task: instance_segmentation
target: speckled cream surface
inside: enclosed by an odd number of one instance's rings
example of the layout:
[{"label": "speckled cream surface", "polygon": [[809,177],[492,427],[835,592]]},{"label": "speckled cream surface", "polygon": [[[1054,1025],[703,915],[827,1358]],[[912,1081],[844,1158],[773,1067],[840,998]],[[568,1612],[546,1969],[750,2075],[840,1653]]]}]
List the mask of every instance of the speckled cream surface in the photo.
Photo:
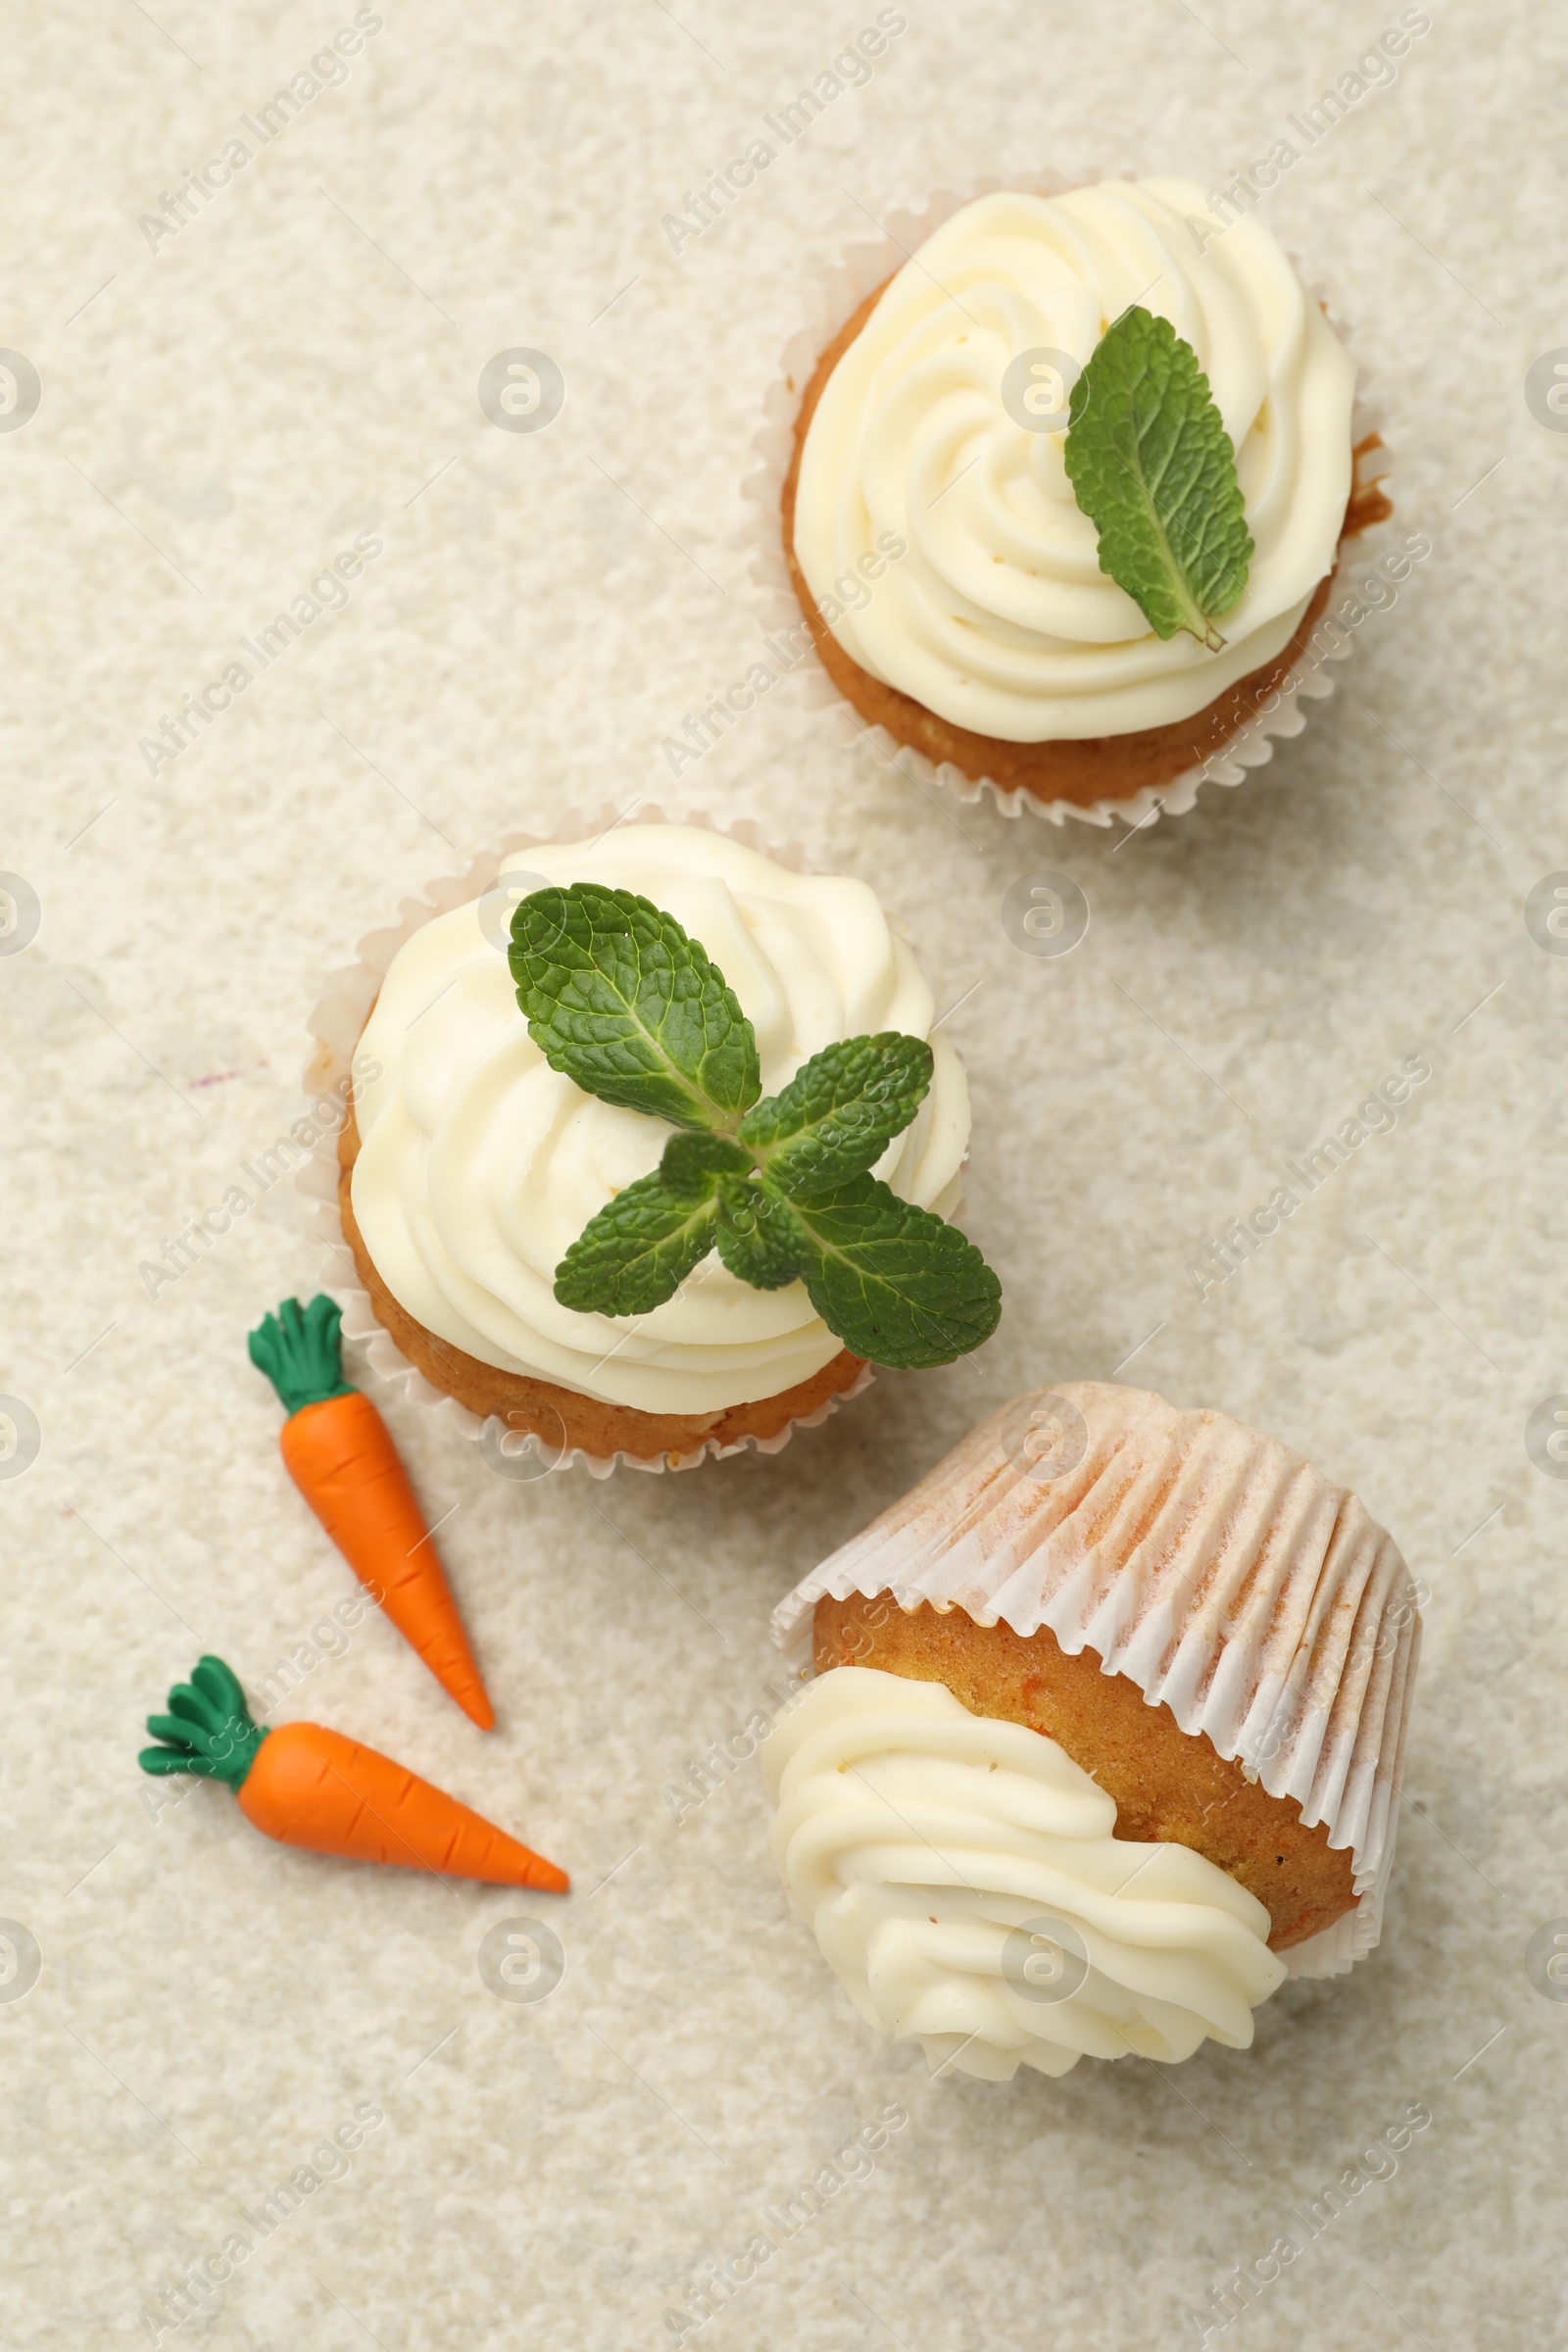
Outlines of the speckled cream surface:
[{"label": "speckled cream surface", "polygon": [[[1568,1486],[1545,1443],[1568,1377],[1561,1143],[1567,977],[1548,878],[1568,867],[1559,710],[1568,434],[1548,401],[1562,345],[1561,25],[1458,0],[1309,144],[1299,124],[1399,8],[926,6],[790,145],[770,129],[876,9],[406,4],[266,144],[243,129],[354,18],[353,8],[64,5],[12,18],[0,425],[42,401],[0,444],[5,868],[28,886],[2,955],[5,1307],[0,1388],[37,1417],[38,1458],[0,1485],[6,1590],[0,1728],[0,2073],[7,2110],[0,2328],[8,2352],[198,2344],[215,2352],[623,2352],[679,2341],[753,2352],[964,2352],[1042,2339],[1099,2352],[1218,2342],[1337,2352],[1562,2341],[1561,2240],[1568,1870],[1562,1722]],[[276,1401],[245,1358],[246,1326],[318,1271],[308,1203],[281,1178],[155,1298],[139,1271],[290,1128],[310,1005],[361,934],[507,831],[639,798],[748,819],[872,885],[907,923],[969,1069],[975,1115],[964,1222],[1007,1286],[1003,1327],[981,1354],[934,1375],[890,1377],[783,1453],[663,1478],[505,1480],[427,1413],[387,1406],[456,1584],[501,1720],[479,1736],[379,1620],[317,1636],[355,1587],[279,1467]],[[858,2023],[776,1882],[752,1740],[771,1706],[773,1603],[1010,1394],[1113,1373],[1277,1435],[1362,1496],[1431,1595],[1384,1946],[1346,1982],[1289,1984],[1258,2012],[1256,2047],[993,2085],[927,2068]],[[1433,551],[1361,619],[1336,697],[1249,782],[1128,838],[940,806],[779,691],[675,777],[660,744],[760,658],[766,611],[747,559],[749,446],[811,274],[903,203],[1046,165],[1188,174],[1207,186],[1287,138],[1299,150],[1261,215],[1347,315],[1398,453],[1396,524]],[[280,1703],[395,1752],[572,1870],[559,1902],[297,1856],[255,1836],[223,1790],[139,1777],[140,1719],[204,1648],[227,1656],[255,1696],[293,1654]],[[154,776],[139,747],[361,536],[382,543],[349,592]],[[1432,1073],[1223,1283],[1186,1273],[1411,1055]],[[565,402],[543,431],[500,430],[479,406],[480,371],[511,351],[548,354]],[[1023,953],[1018,883],[1065,875],[1092,911],[1070,955]],[[154,252],[139,221],[240,135],[253,160]],[[754,138],[775,155],[702,235],[662,225]],[[505,1940],[529,1916],[560,1939],[560,1982]]]}]

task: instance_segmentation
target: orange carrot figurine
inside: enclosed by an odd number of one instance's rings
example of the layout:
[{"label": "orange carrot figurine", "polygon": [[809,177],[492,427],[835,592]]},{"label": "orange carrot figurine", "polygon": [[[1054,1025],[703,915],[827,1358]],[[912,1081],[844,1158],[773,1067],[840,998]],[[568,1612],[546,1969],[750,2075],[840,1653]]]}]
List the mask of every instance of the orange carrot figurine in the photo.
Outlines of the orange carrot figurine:
[{"label": "orange carrot figurine", "polygon": [[304,1308],[291,1298],[248,1335],[250,1359],[270,1379],[288,1415],[279,1438],[283,1459],[297,1486],[368,1592],[461,1707],[482,1730],[493,1728],[495,1717],[438,1554],[390,1434],[372,1402],[342,1378],[340,1336],[341,1308],[320,1294]]},{"label": "orange carrot figurine", "polygon": [[264,1730],[251,1719],[241,1686],[225,1662],[208,1654],[199,1661],[188,1684],[175,1685],[169,1694],[170,1714],[147,1718],[147,1728],[161,1743],[140,1751],[140,1767],[152,1775],[192,1774],[228,1782],[251,1824],[270,1838],[306,1850],[409,1867],[494,1884],[564,1892],[570,1884],[565,1874],[448,1794],[378,1752],[328,1729],[303,1721]]}]

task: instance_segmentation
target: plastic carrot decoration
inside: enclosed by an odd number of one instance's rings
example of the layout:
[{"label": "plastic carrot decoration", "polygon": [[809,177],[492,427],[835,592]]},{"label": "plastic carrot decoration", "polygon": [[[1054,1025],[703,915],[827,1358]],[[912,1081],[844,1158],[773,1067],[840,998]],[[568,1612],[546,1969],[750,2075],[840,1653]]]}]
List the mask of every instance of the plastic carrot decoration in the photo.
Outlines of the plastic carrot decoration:
[{"label": "plastic carrot decoration", "polygon": [[169,1714],[149,1716],[146,1727],[161,1744],[140,1751],[140,1767],[151,1775],[191,1774],[228,1782],[252,1826],[276,1840],[311,1851],[402,1866],[495,1884],[564,1892],[570,1884],[564,1873],[454,1798],[377,1751],[321,1726],[300,1721],[266,1730],[252,1720],[240,1683],[223,1661],[208,1654],[199,1661],[188,1684],[177,1684],[169,1694]]},{"label": "plastic carrot decoration", "polygon": [[291,1298],[248,1335],[250,1359],[270,1379],[288,1415],[279,1438],[284,1462],[300,1491],[368,1592],[466,1713],[482,1729],[494,1728],[494,1715],[434,1543],[387,1428],[371,1400],[342,1378],[340,1307],[320,1294],[304,1308]]}]

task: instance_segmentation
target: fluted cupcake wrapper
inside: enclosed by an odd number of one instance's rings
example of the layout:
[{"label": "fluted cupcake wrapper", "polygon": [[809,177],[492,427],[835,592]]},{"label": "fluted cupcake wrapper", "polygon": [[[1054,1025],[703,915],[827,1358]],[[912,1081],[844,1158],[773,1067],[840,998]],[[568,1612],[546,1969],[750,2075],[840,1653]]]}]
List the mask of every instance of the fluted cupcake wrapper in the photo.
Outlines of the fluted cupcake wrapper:
[{"label": "fluted cupcake wrapper", "polygon": [[[519,1482],[579,1465],[601,1481],[620,1467],[654,1473],[695,1467],[710,1453],[717,1459],[753,1448],[766,1455],[781,1451],[799,1428],[814,1428],[872,1384],[873,1370],[865,1365],[854,1385],[767,1438],[749,1437],[727,1445],[711,1439],[682,1455],[639,1455],[622,1449],[606,1458],[578,1446],[555,1448],[532,1434],[521,1441],[495,1416],[484,1420],[426,1380],[378,1320],[345,1239],[338,1204],[337,1136],[335,1131],[320,1138],[293,1179],[298,1189],[318,1203],[310,1230],[325,1250],[318,1286],[342,1305],[344,1338],[368,1343],[366,1361],[375,1384],[432,1411],[458,1436],[477,1444],[499,1473]],[[361,938],[353,964],[332,972],[308,1021],[313,1043],[302,1082],[313,1103],[326,1097],[346,1104],[353,1057],[365,1024],[394,956],[416,930],[452,907],[482,897],[496,882],[503,858],[534,849],[595,838],[621,820],[625,812],[609,807],[591,819],[569,811],[550,835],[514,832],[496,849],[473,856],[463,871],[425,882],[419,897],[402,901],[397,922]],[[657,805],[638,806],[638,823],[675,822],[724,833],[793,871],[807,871],[808,860],[798,844],[778,850],[749,821],[720,826],[702,812],[667,819]]]},{"label": "fluted cupcake wrapper", "polygon": [[1046,1626],[1069,1655],[1089,1648],[1192,1735],[1202,1734],[1270,1794],[1298,1802],[1304,1826],[1327,1825],[1330,1847],[1351,1850],[1357,1904],[1332,1927],[1281,1955],[1293,1976],[1338,1975],[1377,1942],[1395,1843],[1406,1722],[1421,1627],[1411,1578],[1396,1545],[1357,1500],[1285,1446],[1214,1412],[1181,1412],[1150,1393],[1088,1382],[1017,1398],[979,1425],[922,1483],[801,1582],[773,1613],[774,1641],[797,1659],[808,1658],[815,1600],[889,1592],[901,1606],[958,1607],[983,1627],[1003,1621],[1025,1639]]},{"label": "fluted cupcake wrapper", "polygon": [[[741,486],[755,511],[742,535],[752,554],[752,576],[768,594],[765,627],[788,632],[802,617],[782,548],[781,503],[801,399],[822,353],[860,304],[952,216],[978,197],[1002,191],[1055,197],[1108,176],[1097,171],[1045,172],[1006,178],[983,177],[965,194],[938,190],[920,209],[891,211],[883,239],[851,244],[838,263],[819,270],[808,286],[807,320],[788,339],[781,354],[779,377],[766,396],[765,422],[753,439],[760,464]],[[1006,789],[989,776],[973,778],[952,761],[938,763],[880,725],[870,725],[846,702],[812,647],[785,675],[806,708],[832,713],[846,742],[868,743],[880,759],[925,790],[940,789],[967,807],[989,800],[1002,815],[1015,820],[1027,812],[1062,827],[1069,818],[1105,828],[1118,821],[1134,829],[1192,810],[1203,783],[1234,787],[1272,759],[1274,740],[1295,738],[1306,727],[1307,705],[1330,698],[1336,684],[1326,665],[1348,660],[1354,640],[1344,632],[1320,650],[1310,641],[1267,702],[1218,752],[1163,784],[1085,806],[1068,800],[1044,801],[1026,788]],[[1354,447],[1383,430],[1383,417],[1366,393],[1364,371],[1358,364],[1351,432]],[[1395,460],[1385,444],[1356,466],[1357,488],[1388,478]],[[1341,340],[1349,346],[1349,331],[1321,286],[1306,279],[1291,257]]]}]

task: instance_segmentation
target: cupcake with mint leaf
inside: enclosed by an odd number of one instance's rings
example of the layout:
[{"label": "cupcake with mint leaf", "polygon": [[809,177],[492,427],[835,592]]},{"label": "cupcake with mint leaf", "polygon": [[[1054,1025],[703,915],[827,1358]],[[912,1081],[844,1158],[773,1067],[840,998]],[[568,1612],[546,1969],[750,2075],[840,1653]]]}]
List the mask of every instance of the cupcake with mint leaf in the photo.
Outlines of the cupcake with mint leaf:
[{"label": "cupcake with mint leaf", "polygon": [[531,847],[503,859],[493,884],[415,927],[391,956],[354,1053],[354,1100],[338,1148],[342,1232],[377,1322],[433,1389],[557,1457],[678,1467],[754,1443],[770,1450],[862,1384],[868,1364],[906,1368],[944,1364],[981,1344],[998,1323],[1001,1289],[979,1251],[950,1224],[970,1127],[965,1078],[915,959],[864,883],[799,872],[706,825],[622,825],[591,841]]},{"label": "cupcake with mint leaf", "polygon": [[800,373],[780,502],[787,574],[828,677],[894,757],[914,754],[966,800],[988,790],[1004,809],[1129,817],[1189,808],[1202,780],[1232,782],[1268,754],[1268,734],[1299,731],[1299,698],[1328,691],[1321,662],[1349,639],[1319,630],[1346,545],[1393,510],[1377,484],[1385,464],[1373,418],[1356,407],[1354,363],[1320,302],[1255,214],[1213,213],[1196,182],[1148,178],[940,201],[918,225],[895,219],[885,252],[859,248],[829,297],[843,323]]}]

